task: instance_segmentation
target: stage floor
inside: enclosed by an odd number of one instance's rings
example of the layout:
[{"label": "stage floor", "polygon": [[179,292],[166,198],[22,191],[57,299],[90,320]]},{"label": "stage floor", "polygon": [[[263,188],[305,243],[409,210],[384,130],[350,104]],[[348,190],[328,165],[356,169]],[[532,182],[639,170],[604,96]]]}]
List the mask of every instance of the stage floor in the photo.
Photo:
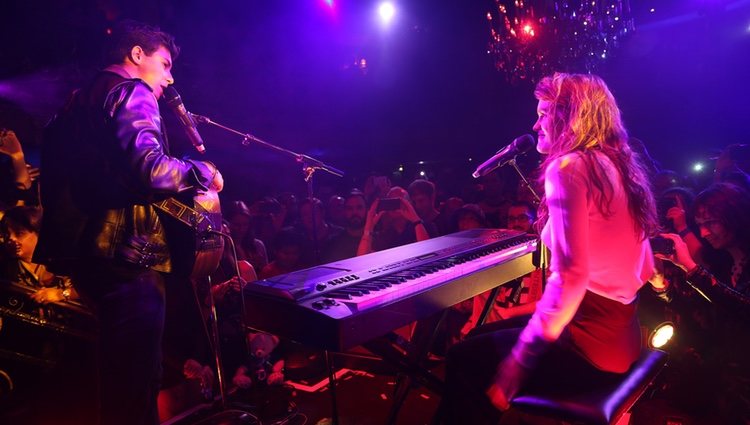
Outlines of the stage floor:
[{"label": "stage floor", "polygon": [[[231,400],[230,407],[238,410],[242,409],[261,419],[261,423],[266,424],[274,423],[295,425],[310,424],[331,424],[331,398],[327,378],[321,377],[318,379],[296,382],[289,381],[284,390],[272,387],[254,392],[236,393],[227,398]],[[395,376],[390,374],[385,375],[350,369],[340,369],[337,373],[337,382],[336,391],[339,420],[340,425],[380,425],[385,424],[392,405],[395,385]],[[418,387],[410,391],[398,415],[397,424],[410,425],[429,424],[441,398],[424,388]],[[221,415],[209,420],[211,410],[204,406],[184,413],[164,422],[164,425],[230,424],[255,423],[250,419],[243,420],[240,413],[233,415]]]}]

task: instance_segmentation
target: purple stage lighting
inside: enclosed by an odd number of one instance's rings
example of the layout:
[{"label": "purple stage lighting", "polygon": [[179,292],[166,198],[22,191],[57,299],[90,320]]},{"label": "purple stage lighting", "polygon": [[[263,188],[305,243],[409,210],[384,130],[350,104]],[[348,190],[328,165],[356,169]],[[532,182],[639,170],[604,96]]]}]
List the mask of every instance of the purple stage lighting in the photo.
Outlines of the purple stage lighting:
[{"label": "purple stage lighting", "polygon": [[392,2],[382,2],[378,8],[378,12],[381,22],[386,25],[391,22],[395,15],[395,7]]}]

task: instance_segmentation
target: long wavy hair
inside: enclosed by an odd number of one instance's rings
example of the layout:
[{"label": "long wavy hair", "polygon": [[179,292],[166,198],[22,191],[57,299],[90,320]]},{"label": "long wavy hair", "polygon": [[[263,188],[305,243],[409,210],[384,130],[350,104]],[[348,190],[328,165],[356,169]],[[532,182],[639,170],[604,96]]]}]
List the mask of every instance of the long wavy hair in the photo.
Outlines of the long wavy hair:
[{"label": "long wavy hair", "polygon": [[[611,215],[610,204],[613,193],[613,182],[607,176],[604,168],[597,157],[596,152],[601,152],[615,165],[628,198],[628,207],[635,224],[635,231],[645,238],[655,234],[658,229],[658,217],[647,171],[638,155],[629,145],[627,132],[622,122],[621,113],[613,96],[602,79],[593,75],[556,73],[543,79],[537,84],[534,94],[538,100],[550,102],[549,115],[552,119],[551,134],[546,135],[551,141],[549,152],[541,168],[545,169],[554,160],[564,155],[575,152],[585,161],[591,182],[598,192],[594,198],[600,212],[606,217]],[[547,199],[543,199],[540,206],[538,227],[542,227],[547,219]]]}]

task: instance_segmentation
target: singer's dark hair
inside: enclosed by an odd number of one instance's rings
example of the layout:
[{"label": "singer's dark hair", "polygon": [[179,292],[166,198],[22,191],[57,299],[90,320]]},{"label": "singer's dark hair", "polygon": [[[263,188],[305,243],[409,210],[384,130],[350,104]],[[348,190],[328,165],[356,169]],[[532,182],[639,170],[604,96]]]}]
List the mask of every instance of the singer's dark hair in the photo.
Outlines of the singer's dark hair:
[{"label": "singer's dark hair", "polygon": [[696,217],[708,215],[717,220],[734,236],[737,245],[743,248],[745,252],[750,251],[750,193],[742,187],[729,183],[715,183],[704,190],[697,195],[693,204],[693,212]]},{"label": "singer's dark hair", "polygon": [[[636,232],[645,238],[655,235],[659,227],[659,223],[648,174],[638,154],[630,147],[619,109],[613,95],[602,79],[594,75],[556,73],[543,79],[537,84],[534,94],[537,99],[551,102],[549,113],[552,118],[551,134],[546,135],[551,141],[549,154],[542,166],[542,170],[561,156],[576,152],[586,163],[590,180],[598,193],[594,197],[598,209],[604,217],[611,215],[609,206],[613,192],[613,184],[621,183],[628,198],[628,208],[634,222]],[[604,153],[615,166],[619,173],[619,183],[609,180],[596,152]],[[539,225],[543,226],[547,215],[546,200],[542,200],[539,213]]]},{"label": "singer's dark hair", "polygon": [[173,61],[178,57],[180,49],[176,44],[173,36],[160,30],[160,28],[136,21],[132,20],[123,20],[116,25],[112,30],[106,49],[104,58],[107,64],[119,64],[123,62],[134,46],[141,46],[147,55],[153,54],[160,46],[164,46],[170,52]]}]

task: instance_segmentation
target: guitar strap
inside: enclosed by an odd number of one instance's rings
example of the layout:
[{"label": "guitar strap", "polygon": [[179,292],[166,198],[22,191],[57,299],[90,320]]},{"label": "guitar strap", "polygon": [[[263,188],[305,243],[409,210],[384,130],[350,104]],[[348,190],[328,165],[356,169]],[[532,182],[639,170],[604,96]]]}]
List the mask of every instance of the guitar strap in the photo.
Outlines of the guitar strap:
[{"label": "guitar strap", "polygon": [[187,205],[173,198],[168,198],[159,202],[152,203],[153,206],[193,229],[197,234],[204,234],[214,230],[214,225],[206,215]]}]

